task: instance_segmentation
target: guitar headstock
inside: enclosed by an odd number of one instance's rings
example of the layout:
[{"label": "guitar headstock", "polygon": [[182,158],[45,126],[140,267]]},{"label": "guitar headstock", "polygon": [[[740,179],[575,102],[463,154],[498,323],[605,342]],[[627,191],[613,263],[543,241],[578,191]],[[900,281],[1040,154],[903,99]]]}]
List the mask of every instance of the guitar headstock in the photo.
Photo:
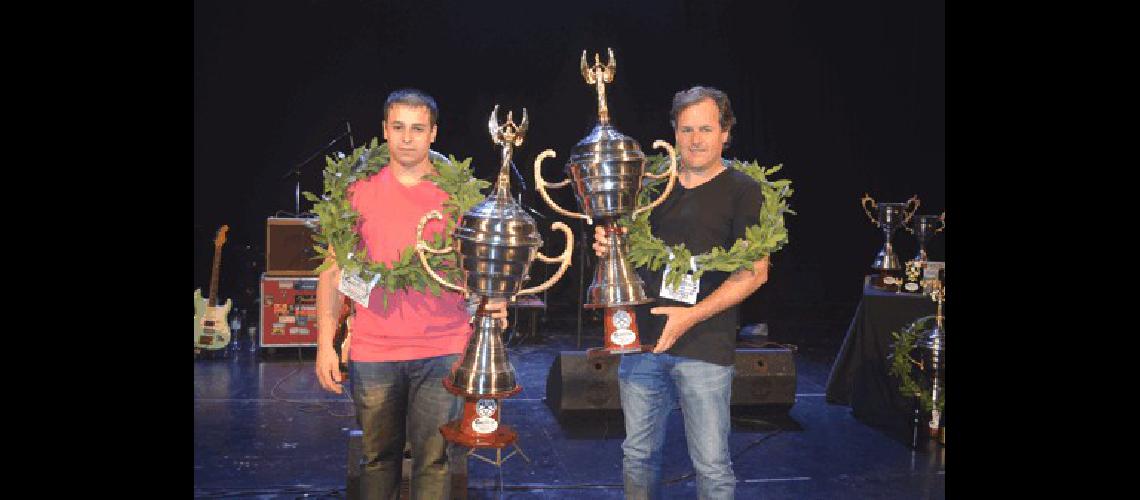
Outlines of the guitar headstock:
[{"label": "guitar headstock", "polygon": [[219,229],[215,238],[214,244],[216,248],[220,248],[224,244],[226,240],[226,234],[228,231],[228,225],[223,224]]}]

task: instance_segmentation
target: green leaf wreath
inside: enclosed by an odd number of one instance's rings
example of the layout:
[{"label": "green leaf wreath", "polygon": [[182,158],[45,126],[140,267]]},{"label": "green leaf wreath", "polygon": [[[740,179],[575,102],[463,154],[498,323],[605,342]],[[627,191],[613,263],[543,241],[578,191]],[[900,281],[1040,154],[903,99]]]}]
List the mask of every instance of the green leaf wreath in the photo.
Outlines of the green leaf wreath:
[{"label": "green leaf wreath", "polygon": [[[319,197],[309,192],[304,193],[305,198],[314,203],[313,211],[319,216],[320,227],[314,238],[317,244],[313,247],[323,258],[328,255],[327,248],[334,248],[336,265],[346,273],[357,273],[366,282],[371,282],[374,276],[379,275],[378,286],[389,292],[411,288],[420,291],[428,290],[437,297],[441,292],[441,286],[429,276],[419,263],[413,244],[399,251],[399,258],[391,262],[375,262],[370,260],[357,231],[359,213],[352,209],[348,192],[349,185],[379,172],[389,161],[388,143],[379,144],[379,138],[373,138],[369,146],[361,146],[343,158],[326,157],[326,167],[324,171],[324,194]],[[481,191],[490,186],[489,182],[473,177],[469,158],[459,162],[449,154],[449,161],[433,155],[432,160],[437,173],[424,176],[449,195],[443,205],[446,227],[443,233],[434,235],[431,245],[438,249],[452,244],[452,234],[458,217],[485,198]],[[458,282],[461,278],[454,256],[427,253],[429,264],[451,282]],[[316,269],[320,272],[328,268],[332,262],[327,260]],[[384,294],[384,306],[387,306],[388,294]]]},{"label": "green leaf wreath", "polygon": [[918,397],[924,412],[930,412],[936,405],[940,413],[944,408],[944,394],[939,395],[938,401],[934,401],[931,390],[919,385],[912,376],[914,366],[922,367],[921,363],[913,358],[910,354],[921,332],[929,329],[931,323],[935,321],[935,316],[924,316],[907,325],[901,332],[892,332],[891,334],[894,339],[893,353],[889,356],[890,366],[887,372],[900,380],[899,389],[904,396],[913,397]]},{"label": "green leaf wreath", "polygon": [[[739,270],[752,269],[753,263],[783,248],[789,240],[784,220],[784,213],[796,214],[788,206],[788,199],[793,193],[790,180],[784,179],[769,181],[768,176],[780,170],[783,164],[766,169],[755,162],[741,162],[733,159],[731,167],[743,172],[760,184],[764,202],[761,208],[757,224],[746,228],[745,237],[736,240],[731,248],[716,247],[694,258],[698,269],[693,274],[694,279],[699,279],[705,271],[714,270],[732,273]],[[669,287],[677,287],[684,275],[692,271],[690,259],[693,253],[682,244],[669,246],[652,234],[649,222],[650,209],[633,217],[624,217],[621,223],[629,229],[628,241],[630,246],[629,257],[630,263],[637,267],[645,267],[652,271],[660,269],[662,265],[667,265],[673,270],[669,275],[666,282]],[[653,179],[639,193],[638,206],[644,206],[657,196],[667,179]],[[663,154],[650,156],[648,170],[654,173],[662,173],[666,168],[666,159]]]}]

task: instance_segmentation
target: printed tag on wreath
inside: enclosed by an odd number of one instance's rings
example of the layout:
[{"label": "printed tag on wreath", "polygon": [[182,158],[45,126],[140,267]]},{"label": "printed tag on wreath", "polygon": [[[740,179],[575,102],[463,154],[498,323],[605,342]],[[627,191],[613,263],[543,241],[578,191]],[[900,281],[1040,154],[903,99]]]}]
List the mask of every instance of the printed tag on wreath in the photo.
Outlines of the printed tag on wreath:
[{"label": "printed tag on wreath", "polygon": [[371,282],[367,283],[356,273],[342,273],[342,277],[337,287],[339,291],[361,305],[363,307],[367,308],[372,290],[379,280],[381,276],[379,273],[375,274]]},{"label": "printed tag on wreath", "polygon": [[[666,298],[689,304],[690,305],[695,305],[699,291],[700,283],[699,279],[694,280],[693,275],[691,272],[682,276],[680,283],[675,289],[667,285],[669,276],[672,270],[667,264],[663,272],[661,289],[659,295],[662,298]],[[696,271],[695,257],[690,257],[691,270]],[[673,255],[670,251],[669,259],[673,259]]]}]

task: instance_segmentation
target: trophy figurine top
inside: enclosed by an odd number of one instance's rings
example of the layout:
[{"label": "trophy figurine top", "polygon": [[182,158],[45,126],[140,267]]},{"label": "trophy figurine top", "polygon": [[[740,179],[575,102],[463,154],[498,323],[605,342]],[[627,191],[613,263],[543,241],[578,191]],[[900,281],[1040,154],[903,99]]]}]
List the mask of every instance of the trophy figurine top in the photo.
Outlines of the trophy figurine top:
[{"label": "trophy figurine top", "polygon": [[605,84],[612,83],[616,72],[616,60],[612,48],[608,48],[608,60],[605,66],[601,65],[600,55],[595,52],[595,62],[593,66],[587,67],[587,52],[583,50],[580,62],[580,70],[587,83],[595,86],[597,95],[599,123],[603,125],[608,125],[610,120],[605,91]]}]

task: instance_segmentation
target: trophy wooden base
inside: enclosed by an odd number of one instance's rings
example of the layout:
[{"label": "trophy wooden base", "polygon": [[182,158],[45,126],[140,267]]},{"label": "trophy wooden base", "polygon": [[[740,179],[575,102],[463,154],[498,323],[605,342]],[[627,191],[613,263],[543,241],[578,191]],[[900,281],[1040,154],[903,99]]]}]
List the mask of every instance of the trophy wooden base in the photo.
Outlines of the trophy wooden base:
[{"label": "trophy wooden base", "polygon": [[464,398],[462,417],[441,426],[440,432],[448,442],[471,448],[501,448],[513,444],[517,438],[517,433],[508,426],[501,424],[501,400],[514,395],[521,391],[522,387],[516,384],[514,388],[508,391],[498,393],[479,395],[468,394],[452,384],[450,378],[444,378],[443,385],[448,392]]},{"label": "trophy wooden base", "polygon": [[471,421],[464,419],[458,419],[440,426],[440,432],[448,442],[469,448],[502,448],[514,444],[517,440],[517,432],[507,425],[501,425],[492,433],[481,434],[471,431]]},{"label": "trophy wooden base", "polygon": [[591,359],[601,356],[645,353],[652,351],[652,346],[641,345],[639,338],[639,331],[633,306],[618,306],[605,308],[604,313],[604,347],[587,349],[587,357]]}]

